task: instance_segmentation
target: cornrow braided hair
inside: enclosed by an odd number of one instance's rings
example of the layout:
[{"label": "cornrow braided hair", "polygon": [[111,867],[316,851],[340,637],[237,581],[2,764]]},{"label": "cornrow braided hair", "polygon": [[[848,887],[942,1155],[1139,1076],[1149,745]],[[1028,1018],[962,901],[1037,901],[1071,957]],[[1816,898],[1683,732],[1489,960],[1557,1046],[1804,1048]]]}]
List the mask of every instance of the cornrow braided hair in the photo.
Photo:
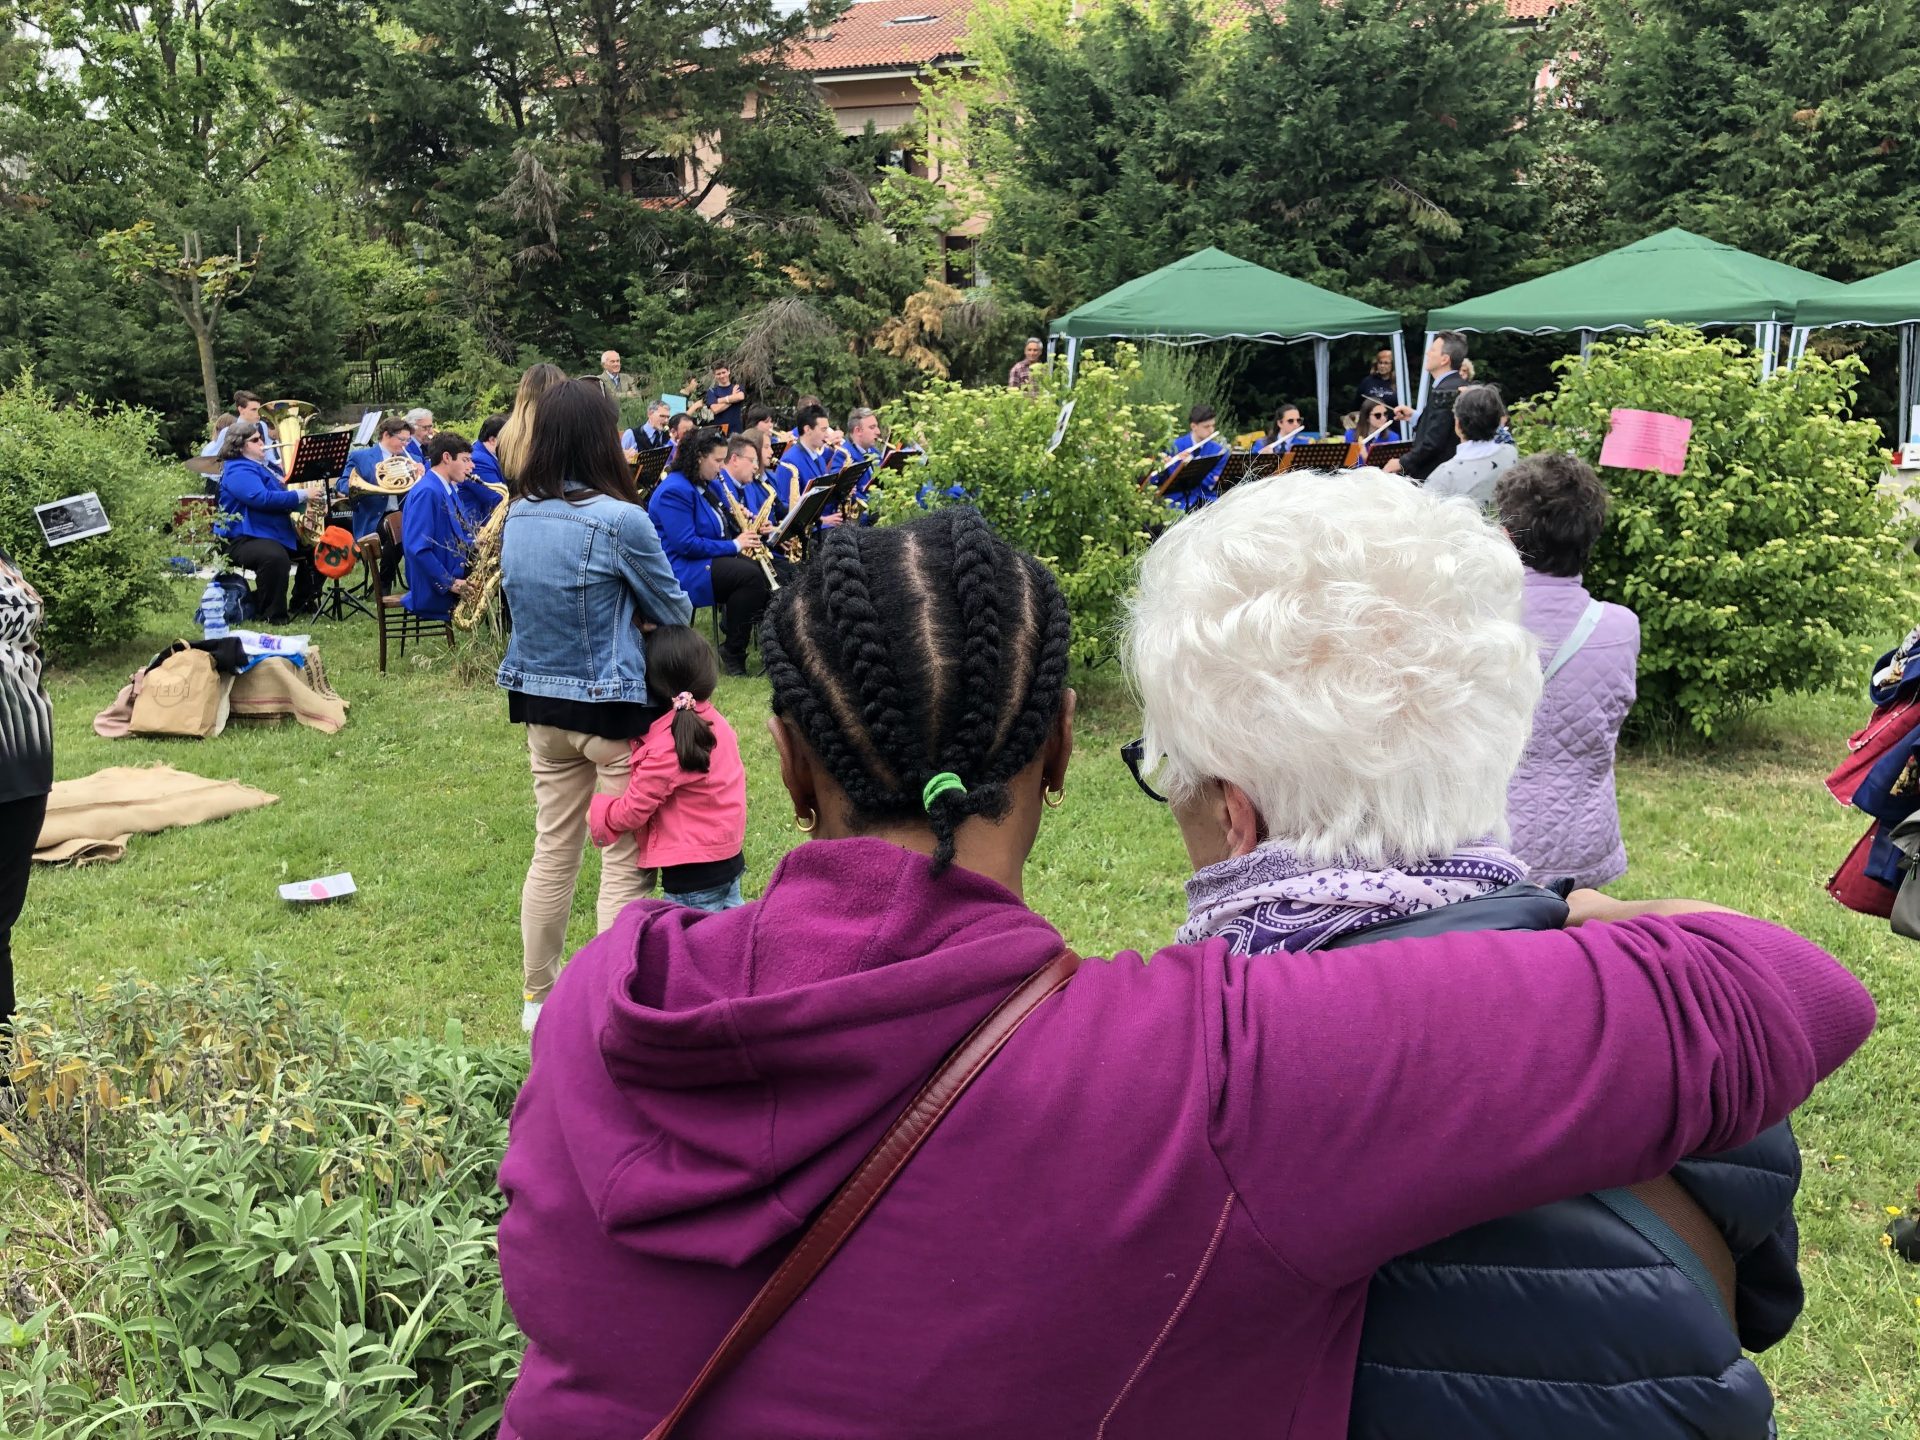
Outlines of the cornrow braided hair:
[{"label": "cornrow braided hair", "polygon": [[[1066,690],[1071,635],[1067,605],[1051,572],[998,537],[974,508],[952,506],[897,527],[837,527],[824,536],[815,562],[777,593],[761,625],[760,645],[776,714],[796,725],[847,794],[858,823],[902,821],[925,813],[935,836],[934,872],[952,864],[956,830],[968,817],[1001,818],[1012,805],[1008,782],[1040,753]],[[924,808],[921,797],[929,779],[945,771],[958,775],[967,788],[939,794]]]}]

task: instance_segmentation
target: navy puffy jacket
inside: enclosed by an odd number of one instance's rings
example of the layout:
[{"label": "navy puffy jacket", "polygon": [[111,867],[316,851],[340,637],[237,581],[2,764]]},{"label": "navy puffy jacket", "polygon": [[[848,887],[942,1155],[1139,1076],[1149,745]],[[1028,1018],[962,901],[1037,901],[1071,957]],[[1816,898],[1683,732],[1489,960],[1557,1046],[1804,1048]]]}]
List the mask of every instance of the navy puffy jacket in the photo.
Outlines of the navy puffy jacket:
[{"label": "navy puffy jacket", "polygon": [[[1672,1173],[1722,1231],[1736,1262],[1738,1341],[1710,1302],[1638,1232],[1588,1195],[1472,1228],[1395,1261],[1376,1274],[1368,1293],[1348,1440],[1766,1440],[1771,1433],[1772,1394],[1743,1349],[1765,1350],[1786,1335],[1802,1308],[1793,1203],[1801,1172],[1798,1145],[1784,1122],[1736,1150],[1682,1161]],[[1500,918],[1496,896],[1415,917],[1445,929],[1544,928],[1537,915]],[[1354,940],[1389,938],[1392,925],[1355,935]]]}]

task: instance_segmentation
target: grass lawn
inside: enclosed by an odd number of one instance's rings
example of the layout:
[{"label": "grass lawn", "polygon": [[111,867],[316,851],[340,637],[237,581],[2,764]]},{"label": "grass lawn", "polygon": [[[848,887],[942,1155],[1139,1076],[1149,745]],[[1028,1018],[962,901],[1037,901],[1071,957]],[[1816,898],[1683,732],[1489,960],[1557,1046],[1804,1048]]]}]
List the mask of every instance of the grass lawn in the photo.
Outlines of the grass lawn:
[{"label": "grass lawn", "polygon": [[[195,958],[271,957],[365,1032],[438,1031],[454,1016],[477,1038],[517,1042],[519,1001],[518,893],[531,847],[532,805],[523,738],[490,683],[463,685],[457,666],[433,646],[378,675],[368,621],[316,627],[332,682],[353,707],[348,728],[332,738],[300,727],[234,729],[214,742],[101,741],[89,725],[130,671],[183,629],[193,598],[182,592],[175,621],[156,625],[140,642],[52,676],[60,778],[152,761],[265,787],[280,804],[210,826],[136,839],[122,864],[37,873],[14,941],[22,995],[43,993],[127,969],[174,976]],[[1799,1206],[1808,1307],[1797,1331],[1762,1362],[1779,1389],[1782,1435],[1820,1440],[1920,1433],[1920,1269],[1893,1260],[1878,1242],[1888,1205],[1908,1201],[1920,1176],[1920,952],[1879,923],[1839,910],[1821,885],[1865,824],[1832,803],[1819,784],[1864,714],[1862,698],[1823,696],[1779,702],[1711,753],[1659,749],[1627,755],[1621,767],[1621,802],[1633,869],[1616,893],[1707,897],[1789,925],[1839,953],[1871,987],[1881,1006],[1880,1030],[1853,1063],[1814,1097],[1796,1120],[1807,1168]],[[1137,793],[1115,751],[1134,731],[1134,713],[1110,672],[1083,681],[1078,753],[1064,810],[1047,818],[1029,874],[1029,900],[1086,954],[1164,944],[1183,913],[1184,853],[1168,816]],[[764,728],[766,687],[756,679],[726,682],[716,702],[742,735],[751,792],[747,892],[754,894],[776,858],[797,841]],[[343,904],[295,909],[276,898],[279,882],[351,870],[361,893]],[[597,858],[589,854],[574,911],[573,941],[590,939]],[[20,1179],[0,1172],[0,1194]]]}]

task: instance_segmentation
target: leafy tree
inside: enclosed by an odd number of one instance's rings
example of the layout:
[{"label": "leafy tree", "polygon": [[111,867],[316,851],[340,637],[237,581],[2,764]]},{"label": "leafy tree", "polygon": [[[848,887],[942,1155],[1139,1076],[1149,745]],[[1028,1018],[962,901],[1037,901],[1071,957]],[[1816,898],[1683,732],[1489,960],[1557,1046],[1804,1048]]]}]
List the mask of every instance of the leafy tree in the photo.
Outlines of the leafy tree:
[{"label": "leafy tree", "polygon": [[1604,46],[1607,62],[1581,105],[1591,124],[1575,153],[1603,171],[1612,226],[1594,241],[1618,241],[1674,224],[1845,281],[1909,260],[1920,245],[1920,87],[1920,13],[1909,0],[1783,0],[1763,7],[1727,0],[1585,0]]},{"label": "leafy tree", "polygon": [[111,232],[100,239],[101,251],[119,278],[133,284],[153,283],[167,298],[185,322],[195,343],[209,422],[220,413],[222,401],[215,370],[214,337],[229,300],[238,298],[250,283],[261,256],[258,248],[248,257],[237,233],[233,253],[206,254],[198,231],[189,231],[177,242],[156,232],[152,221],[143,219],[125,230]]},{"label": "leafy tree", "polygon": [[[1071,23],[1058,7],[1027,1],[983,14],[980,74],[945,87],[942,141],[969,164],[991,212],[986,267],[1020,296],[1054,312],[1208,244],[1357,295],[1415,309],[1453,299],[1492,279],[1505,280],[1531,244],[1538,200],[1514,181],[1533,150],[1525,127],[1533,75],[1498,6],[1463,0],[1334,0],[1273,15],[1264,9],[1173,0],[1150,9],[1116,0]],[[976,123],[953,123],[962,105]]]},{"label": "leafy tree", "polygon": [[1709,736],[1744,708],[1781,690],[1806,692],[1834,683],[1873,657],[1858,637],[1883,631],[1885,598],[1899,589],[1891,502],[1875,488],[1882,469],[1877,425],[1850,418],[1860,364],[1809,356],[1791,371],[1761,382],[1757,355],[1737,341],[1664,325],[1653,334],[1595,343],[1585,365],[1574,356],[1559,361],[1560,389],[1516,410],[1513,427],[1522,453],[1566,449],[1597,465],[1612,408],[1624,406],[1684,416],[1694,423],[1682,476],[1614,469],[1601,471],[1612,493],[1611,517],[1585,579],[1596,594],[1635,609],[1642,623],[1639,723],[1682,724]]}]

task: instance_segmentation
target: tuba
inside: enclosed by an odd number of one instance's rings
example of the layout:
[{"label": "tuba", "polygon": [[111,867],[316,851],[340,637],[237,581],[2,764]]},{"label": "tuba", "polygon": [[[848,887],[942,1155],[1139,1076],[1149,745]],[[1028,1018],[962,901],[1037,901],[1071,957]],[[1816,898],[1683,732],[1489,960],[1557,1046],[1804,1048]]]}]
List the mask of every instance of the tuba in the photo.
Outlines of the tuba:
[{"label": "tuba", "polygon": [[[262,424],[272,426],[280,451],[284,478],[292,475],[300,442],[305,432],[307,419],[317,412],[317,407],[307,401],[283,399],[262,403]],[[330,499],[329,488],[322,484],[315,487],[305,509],[295,522],[296,534],[304,546],[313,544],[327,524]]]}]

